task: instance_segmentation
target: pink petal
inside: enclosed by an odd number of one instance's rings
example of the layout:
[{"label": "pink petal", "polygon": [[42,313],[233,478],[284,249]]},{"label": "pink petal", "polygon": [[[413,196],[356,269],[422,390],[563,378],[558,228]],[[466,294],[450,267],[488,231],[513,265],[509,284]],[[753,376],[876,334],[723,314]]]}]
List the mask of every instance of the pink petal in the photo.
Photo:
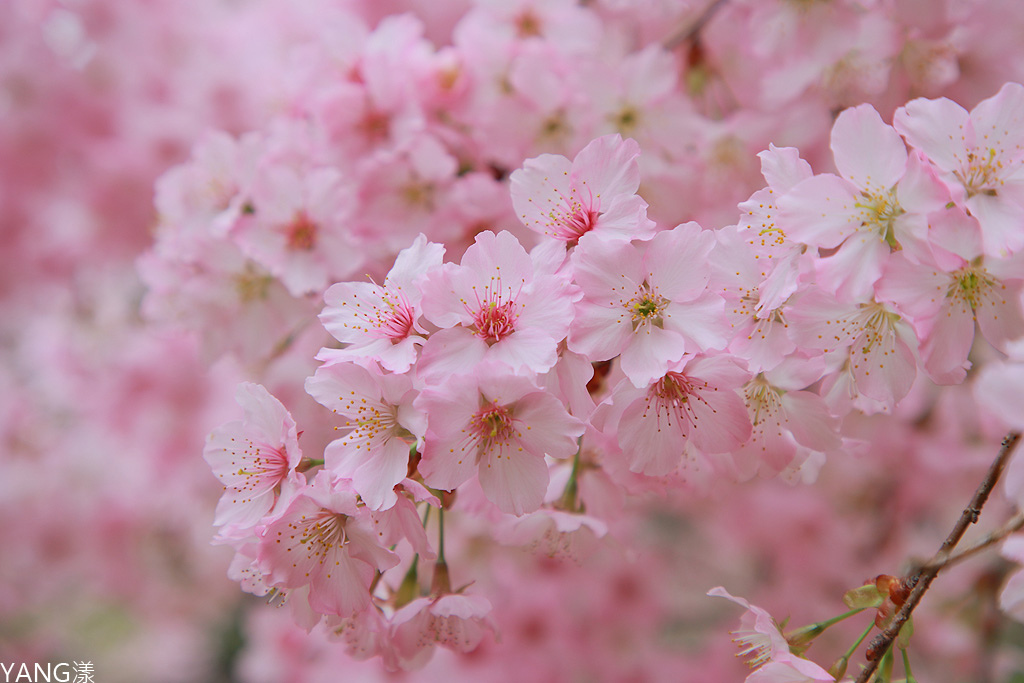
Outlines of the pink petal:
[{"label": "pink petal", "polygon": [[1021,227],[1024,223],[1024,207],[998,192],[994,195],[982,193],[968,198],[966,204],[972,215],[976,217],[981,227],[984,252],[989,256],[1002,257],[1020,250],[1024,245],[1024,231]]},{"label": "pink petal", "polygon": [[479,471],[479,481],[485,495],[503,511],[510,514],[521,515],[538,509],[543,502],[548,482],[548,468],[545,459],[517,449],[513,442],[490,449],[481,459]]},{"label": "pink petal", "polygon": [[709,256],[716,243],[713,231],[705,231],[694,221],[675,228],[658,233],[645,245],[643,261],[648,283],[657,289],[658,294],[674,301],[690,301],[704,290],[710,277]]},{"label": "pink petal", "polygon": [[932,161],[943,170],[948,172],[957,171],[964,167],[966,159],[966,150],[974,147],[974,131],[967,111],[951,100],[944,98],[933,100],[918,98],[897,109],[894,115],[894,126],[904,137],[910,145],[919,149]]},{"label": "pink petal", "polygon": [[640,184],[640,172],[637,160],[640,154],[640,148],[636,141],[629,139],[623,140],[619,134],[612,134],[595,139],[580,151],[572,162],[571,176],[573,180],[589,190],[602,206],[609,200],[618,195],[628,195],[635,194]]},{"label": "pink petal", "polygon": [[831,146],[836,166],[842,176],[870,194],[887,190],[895,185],[903,175],[907,165],[907,153],[905,144],[896,131],[884,123],[874,107],[869,104],[862,105],[845,110],[839,114],[832,129]]},{"label": "pink petal", "polygon": [[800,158],[798,149],[791,147],[784,147],[780,148],[771,143],[768,150],[760,152],[758,156],[761,160],[761,172],[769,186],[779,194],[783,194],[787,192],[798,183],[812,176],[812,170],[809,163]]},{"label": "pink petal", "polygon": [[857,188],[848,181],[829,173],[812,177],[798,184],[778,200],[779,213],[777,224],[788,238],[814,247],[831,248],[839,246],[846,238],[858,231],[862,223],[861,211],[857,206]]},{"label": "pink petal", "polygon": [[679,361],[686,350],[684,339],[679,333],[668,329],[661,329],[647,323],[634,332],[627,347],[622,352],[620,358],[620,367],[632,383],[638,388],[646,386],[656,379],[665,375],[670,364]]}]

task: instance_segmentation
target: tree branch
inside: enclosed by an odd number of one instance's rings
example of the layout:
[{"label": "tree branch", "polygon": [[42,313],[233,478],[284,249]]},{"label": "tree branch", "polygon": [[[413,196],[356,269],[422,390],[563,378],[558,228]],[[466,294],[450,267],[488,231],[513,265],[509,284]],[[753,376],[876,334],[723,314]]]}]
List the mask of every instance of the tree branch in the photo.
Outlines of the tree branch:
[{"label": "tree branch", "polygon": [[910,579],[915,585],[909,596],[888,627],[872,640],[867,650],[867,664],[858,677],[855,683],[868,683],[883,657],[940,570],[950,563],[952,551],[963,536],[969,526],[977,521],[981,511],[1014,449],[1022,437],[1019,432],[1011,432],[1004,439],[1000,450],[984,479],[976,491],[969,505],[964,511],[934,557]]}]

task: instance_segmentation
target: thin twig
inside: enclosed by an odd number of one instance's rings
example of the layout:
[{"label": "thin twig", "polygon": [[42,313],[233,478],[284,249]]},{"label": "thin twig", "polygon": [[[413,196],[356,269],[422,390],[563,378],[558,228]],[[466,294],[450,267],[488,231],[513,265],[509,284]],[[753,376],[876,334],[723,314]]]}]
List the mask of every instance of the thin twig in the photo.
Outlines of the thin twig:
[{"label": "thin twig", "polygon": [[999,542],[1011,534],[1024,529],[1024,512],[1019,512],[998,530],[990,533],[970,546],[956,553],[949,556],[939,564],[933,564],[934,560],[930,561],[925,567],[940,570],[953,565]]},{"label": "thin twig", "polygon": [[712,17],[715,13],[726,0],[715,0],[698,18],[696,21],[682,28],[665,39],[662,43],[663,48],[667,50],[671,50],[695,38]]},{"label": "thin twig", "polygon": [[883,656],[889,649],[903,626],[907,621],[938,573],[950,560],[952,552],[970,525],[976,522],[981,511],[1021,436],[1019,432],[1011,432],[1003,441],[1000,451],[982,482],[976,491],[968,507],[964,511],[934,557],[913,576],[914,587],[907,599],[888,627],[872,640],[867,650],[867,662],[855,683],[868,683],[875,672]]}]

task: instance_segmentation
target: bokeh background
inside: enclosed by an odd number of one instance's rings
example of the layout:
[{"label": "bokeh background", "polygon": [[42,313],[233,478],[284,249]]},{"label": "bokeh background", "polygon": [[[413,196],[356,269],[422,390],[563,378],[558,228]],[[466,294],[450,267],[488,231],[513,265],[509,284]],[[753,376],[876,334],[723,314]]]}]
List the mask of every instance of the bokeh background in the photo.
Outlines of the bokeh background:
[{"label": "bokeh background", "polygon": [[[739,681],[747,674],[729,634],[739,615],[734,605],[704,595],[721,584],[799,625],[840,613],[842,592],[881,573],[898,573],[936,549],[993,456],[1001,429],[974,408],[970,386],[939,391],[922,380],[896,414],[848,419],[849,452],[824,464],[815,484],[756,479],[742,484],[696,474],[625,503],[616,541],[582,564],[494,546],[486,528],[464,519],[452,533],[458,578],[491,596],[500,635],[464,658],[440,651],[424,671],[387,675],[376,661],[353,662],[338,643],[295,626],[288,613],[243,593],[226,575],[232,552],[211,542],[219,484],[202,458],[203,439],[215,426],[239,417],[233,389],[242,378],[267,383],[290,409],[315,424],[317,408],[301,389],[326,336],[316,325],[317,297],[290,297],[280,303],[298,330],[285,349],[243,347],[238,320],[188,314],[204,303],[183,277],[167,287],[174,304],[149,305],[158,243],[174,228],[156,209],[158,181],[214,133],[264,133],[323,104],[348,65],[386,47],[396,14],[417,27],[430,56],[396,60],[383,70],[393,82],[419,83],[449,68],[469,81],[428,119],[456,157],[490,173],[483,191],[464,199],[465,211],[446,218],[453,243],[483,228],[518,230],[507,195],[507,173],[543,151],[573,155],[594,136],[618,131],[638,139],[644,152],[644,194],[659,224],[698,220],[708,227],[736,222],[736,204],[763,185],[757,153],[770,144],[797,146],[818,172],[829,170],[828,131],[841,108],[870,100],[885,117],[913,96],[949,96],[968,108],[1024,74],[1024,5],[1009,1],[594,0],[587,2],[428,0],[3,0],[0,4],[0,662],[93,661],[96,681],[354,681],[358,680]],[[921,681],[979,683],[1024,680],[1024,633],[994,608],[1008,566],[993,554],[943,575],[920,611],[914,661]],[[811,654],[842,652],[863,624],[859,623],[816,645]],[[488,30],[522,43],[512,55],[484,49]],[[380,277],[396,249],[381,246],[366,271]],[[997,524],[1008,506],[996,499],[983,518]],[[503,95],[494,94],[497,73],[506,73]],[[305,443],[327,438],[312,428]]]}]

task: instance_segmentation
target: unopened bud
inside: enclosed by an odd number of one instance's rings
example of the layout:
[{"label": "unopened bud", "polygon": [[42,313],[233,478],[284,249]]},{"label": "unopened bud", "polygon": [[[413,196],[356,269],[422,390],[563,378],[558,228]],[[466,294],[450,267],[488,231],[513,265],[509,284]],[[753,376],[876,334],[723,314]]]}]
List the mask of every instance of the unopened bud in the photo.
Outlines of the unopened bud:
[{"label": "unopened bud", "polygon": [[432,595],[444,595],[451,594],[451,586],[447,563],[439,560],[435,566],[431,589]]},{"label": "unopened bud", "polygon": [[848,664],[848,658],[844,655],[838,659],[829,667],[827,671],[834,679],[838,681],[845,675]]}]

